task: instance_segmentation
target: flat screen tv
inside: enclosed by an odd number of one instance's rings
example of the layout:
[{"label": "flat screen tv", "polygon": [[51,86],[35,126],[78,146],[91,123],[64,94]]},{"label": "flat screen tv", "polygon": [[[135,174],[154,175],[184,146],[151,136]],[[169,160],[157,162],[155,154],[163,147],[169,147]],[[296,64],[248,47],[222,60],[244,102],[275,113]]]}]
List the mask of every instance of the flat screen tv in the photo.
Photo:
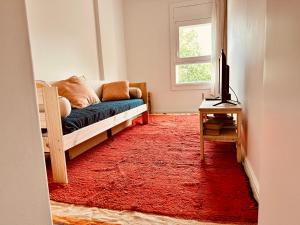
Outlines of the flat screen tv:
[{"label": "flat screen tv", "polygon": [[231,102],[230,103],[231,97],[231,95],[229,91],[230,90],[229,81],[229,66],[227,65],[226,56],[223,50],[222,49],[221,54],[219,60],[219,74],[220,76],[219,83],[220,99],[221,101],[215,105],[226,103],[235,104]]}]

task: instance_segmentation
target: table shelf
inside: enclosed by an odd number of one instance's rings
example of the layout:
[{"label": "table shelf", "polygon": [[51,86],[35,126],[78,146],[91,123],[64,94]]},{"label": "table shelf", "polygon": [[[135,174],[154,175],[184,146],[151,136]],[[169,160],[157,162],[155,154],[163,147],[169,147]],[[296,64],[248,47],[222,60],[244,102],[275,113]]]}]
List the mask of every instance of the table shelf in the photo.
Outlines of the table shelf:
[{"label": "table shelf", "polygon": [[233,128],[231,129],[222,129],[220,133],[220,135],[203,135],[204,139],[204,140],[215,141],[232,142],[236,142],[238,139],[237,130]]}]

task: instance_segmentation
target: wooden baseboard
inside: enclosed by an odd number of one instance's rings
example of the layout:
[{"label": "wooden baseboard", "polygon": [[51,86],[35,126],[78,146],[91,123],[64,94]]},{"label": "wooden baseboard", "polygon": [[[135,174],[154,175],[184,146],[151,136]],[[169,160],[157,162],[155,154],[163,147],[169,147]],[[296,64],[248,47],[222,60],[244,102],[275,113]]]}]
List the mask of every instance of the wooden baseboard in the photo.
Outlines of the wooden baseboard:
[{"label": "wooden baseboard", "polygon": [[254,172],[250,162],[246,156],[243,163],[244,169],[249,179],[251,187],[254,197],[255,198],[258,203],[259,201],[259,185],[258,180]]}]

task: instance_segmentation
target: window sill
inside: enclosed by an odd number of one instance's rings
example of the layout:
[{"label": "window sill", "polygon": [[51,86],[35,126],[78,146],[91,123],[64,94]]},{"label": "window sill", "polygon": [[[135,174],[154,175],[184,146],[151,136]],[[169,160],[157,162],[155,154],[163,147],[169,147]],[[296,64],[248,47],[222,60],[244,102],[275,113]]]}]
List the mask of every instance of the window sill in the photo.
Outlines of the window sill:
[{"label": "window sill", "polygon": [[211,90],[212,86],[212,83],[210,82],[203,82],[199,83],[188,83],[174,84],[173,82],[171,89],[172,90],[176,91],[183,90]]}]

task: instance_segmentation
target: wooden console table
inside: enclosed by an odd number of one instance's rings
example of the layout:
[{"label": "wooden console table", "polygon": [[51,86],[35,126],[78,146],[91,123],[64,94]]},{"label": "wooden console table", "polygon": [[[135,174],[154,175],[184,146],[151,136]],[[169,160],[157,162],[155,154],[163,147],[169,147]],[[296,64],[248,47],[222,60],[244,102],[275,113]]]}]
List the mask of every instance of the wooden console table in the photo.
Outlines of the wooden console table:
[{"label": "wooden console table", "polygon": [[[208,101],[204,100],[201,104],[199,108],[200,124],[200,144],[201,160],[204,160],[204,141],[207,140],[211,141],[230,142],[235,142],[237,151],[237,161],[240,162],[242,161],[241,146],[241,113],[242,109],[241,105],[232,105],[227,103],[216,106],[212,106],[220,101]],[[236,128],[232,129],[227,129],[221,130],[220,135],[214,136],[216,135],[204,135],[204,123],[206,119],[208,114],[228,114],[237,115],[233,117],[236,118]]]}]

